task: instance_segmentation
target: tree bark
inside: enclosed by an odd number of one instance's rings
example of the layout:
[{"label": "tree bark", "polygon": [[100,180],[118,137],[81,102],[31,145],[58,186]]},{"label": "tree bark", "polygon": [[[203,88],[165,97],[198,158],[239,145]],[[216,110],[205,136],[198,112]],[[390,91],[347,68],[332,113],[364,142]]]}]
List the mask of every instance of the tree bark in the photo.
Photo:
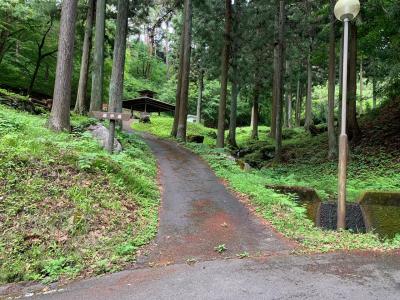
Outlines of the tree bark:
[{"label": "tree bark", "polygon": [[360,94],[359,107],[359,111],[361,115],[363,112],[363,92],[364,88],[363,83],[363,61],[361,57],[360,62]]},{"label": "tree bark", "polygon": [[254,124],[254,115],[255,111],[253,103],[252,102],[251,110],[251,114],[250,127],[253,128]]},{"label": "tree bark", "polygon": [[124,79],[125,56],[126,50],[126,43],[128,20],[128,14],[129,0],[118,0],[118,11],[116,25],[116,30],[114,46],[112,71],[110,83],[109,94],[109,112],[122,112],[123,85]]},{"label": "tree bark", "polygon": [[300,127],[301,111],[301,107],[300,90],[300,79],[298,79],[297,84],[296,98],[295,113],[295,125],[296,127]]},{"label": "tree bark", "polygon": [[[238,67],[236,61],[232,64],[233,77],[232,84],[232,91],[230,109],[229,135],[228,140],[229,145],[234,148],[237,148],[236,134],[237,120],[237,102],[240,89],[239,84]],[[234,57],[233,60],[237,60]]]},{"label": "tree bark", "polygon": [[199,86],[197,104],[196,117],[196,121],[197,123],[201,123],[201,111],[203,94],[204,86],[204,70],[202,69],[200,70],[199,79]]},{"label": "tree bark", "polygon": [[169,21],[166,21],[166,30],[167,34],[165,36],[165,54],[166,72],[166,79],[169,80],[170,78],[170,68],[169,47],[170,49],[169,43],[170,45],[169,39],[168,32],[169,34],[169,30],[170,24],[169,26]]},{"label": "tree bark", "polygon": [[[286,85],[286,88],[284,83],[284,101],[283,126],[284,128],[288,128],[289,126],[288,122],[289,110],[289,90],[288,86],[289,86],[290,79],[289,77]],[[289,61],[286,61],[285,68],[285,73],[288,78],[289,76],[290,70],[289,72],[290,65]]]},{"label": "tree bark", "polygon": [[231,84],[232,90],[230,108],[229,129],[228,140],[228,144],[233,148],[237,148],[236,134],[237,120],[237,106],[238,98],[240,91],[240,79],[239,68],[238,63],[241,46],[240,26],[242,10],[241,5],[241,0],[236,0],[234,6],[234,15],[232,31],[232,80]]},{"label": "tree bark", "polygon": [[310,127],[313,123],[312,114],[312,76],[311,55],[311,45],[310,45],[307,62],[307,89],[306,106],[305,119],[305,123],[304,127],[308,132]]},{"label": "tree bark", "polygon": [[184,0],[185,14],[185,21],[184,56],[182,74],[182,84],[180,98],[179,118],[178,122],[177,139],[186,142],[187,119],[188,107],[189,82],[190,78],[191,39],[192,37],[192,0]]},{"label": "tree bark", "polygon": [[288,94],[287,111],[287,124],[288,128],[292,128],[292,95],[291,86],[291,82],[289,79],[288,86]]},{"label": "tree bark", "polygon": [[94,55],[93,63],[92,80],[91,96],[90,105],[90,111],[102,111],[103,95],[103,90],[104,68],[104,50],[105,28],[105,20],[106,0],[97,0],[96,7],[96,17],[95,32]]},{"label": "tree bark", "polygon": [[373,80],[372,84],[373,82],[373,107],[374,111],[376,109],[377,101],[377,89],[376,91],[377,87],[376,88],[377,83],[375,78],[374,76],[372,80]]},{"label": "tree bark", "polygon": [[180,102],[182,86],[182,78],[184,59],[185,47],[184,42],[185,44],[185,32],[186,28],[185,19],[185,15],[184,18],[182,26],[182,30],[180,40],[180,44],[179,63],[177,79],[177,86],[175,100],[175,107],[174,120],[173,125],[171,131],[171,136],[176,138],[177,134],[179,118]]},{"label": "tree bark", "polygon": [[[116,30],[114,46],[112,71],[109,92],[109,103],[108,112],[122,112],[123,85],[124,79],[125,56],[126,50],[126,42],[128,22],[128,16],[129,0],[118,0]],[[113,151],[116,120],[110,120],[110,133],[107,145],[107,149],[111,154]]]},{"label": "tree bark", "polygon": [[221,59],[221,90],[219,106],[218,121],[218,126],[217,139],[216,148],[224,148],[225,128],[225,120],[226,108],[227,92],[228,74],[231,42],[232,24],[232,7],[231,0],[225,0],[225,29],[224,44]]},{"label": "tree bark", "polygon": [[284,128],[288,128],[288,122],[287,124],[288,116],[288,94],[286,91],[284,94],[284,108],[283,113],[284,111],[283,116],[283,126]]},{"label": "tree bark", "polygon": [[92,37],[94,16],[95,0],[88,0],[88,9],[86,19],[84,40],[83,44],[82,53],[80,73],[77,95],[74,111],[79,114],[83,114],[87,112],[88,108],[87,97],[87,87],[89,75],[90,55],[91,48],[92,42]]},{"label": "tree bark", "polygon": [[330,0],[331,11],[330,22],[330,27],[329,50],[329,59],[328,66],[329,64],[328,77],[328,118],[327,122],[328,128],[328,158],[332,159],[336,158],[337,154],[337,136],[335,131],[334,120],[335,98],[335,80],[336,76],[335,67],[335,60],[336,56],[335,49],[335,17],[333,13],[333,9],[335,5],[336,1],[334,0]]},{"label": "tree bark", "polygon": [[[273,59],[273,64],[274,72],[273,77],[272,98],[271,120],[271,125],[270,136],[271,138],[275,138],[276,134],[276,124],[277,108],[276,97],[277,84],[277,80],[276,75],[277,77],[278,63],[278,44],[277,37],[276,37],[274,42]],[[275,19],[274,22],[274,26],[277,33],[278,31],[280,14],[279,9],[276,9]]]},{"label": "tree bark", "polygon": [[256,81],[254,88],[253,102],[252,111],[252,117],[253,119],[252,124],[252,128],[251,139],[258,140],[258,136],[259,116],[259,105],[260,87],[260,83],[258,77],[258,71],[256,75],[255,73]]},{"label": "tree bark", "polygon": [[347,112],[347,133],[350,141],[357,143],[361,137],[361,132],[358,123],[356,113],[356,103],[357,81],[357,28],[355,23],[351,21],[350,26],[350,32],[349,55],[349,63],[348,78],[348,94],[347,103],[348,107]]},{"label": "tree bark", "polygon": [[70,130],[70,113],[71,91],[71,87],[73,63],[74,37],[75,35],[75,25],[77,9],[77,4],[78,0],[64,0],[62,6],[58,50],[57,62],[53,100],[53,104],[48,124],[50,128],[56,131]]},{"label": "tree bark", "polygon": [[282,129],[283,97],[283,84],[284,62],[284,46],[285,24],[285,17],[286,19],[285,10],[285,1],[278,1],[279,7],[279,14],[278,45],[276,77],[277,81],[276,87],[276,119],[275,150],[275,161],[279,163],[282,159]]}]

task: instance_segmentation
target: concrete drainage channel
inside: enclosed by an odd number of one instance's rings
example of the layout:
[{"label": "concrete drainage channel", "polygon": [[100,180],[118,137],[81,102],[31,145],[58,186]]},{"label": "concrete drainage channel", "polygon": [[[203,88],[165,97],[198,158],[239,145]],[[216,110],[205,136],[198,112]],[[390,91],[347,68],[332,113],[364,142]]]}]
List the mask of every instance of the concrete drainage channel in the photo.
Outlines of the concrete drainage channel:
[{"label": "concrete drainage channel", "polygon": [[[374,232],[378,234],[381,238],[394,238],[396,234],[400,233],[400,192],[382,192],[368,191],[363,193],[359,200],[354,203],[347,203],[346,208],[346,229],[350,230],[357,233]],[[267,188],[286,194],[294,194],[297,201],[306,208],[306,214],[309,219],[313,221],[316,226],[329,230],[336,230],[337,207],[337,203],[333,201],[322,202],[315,190],[309,188],[294,186],[276,186],[268,185]]]}]

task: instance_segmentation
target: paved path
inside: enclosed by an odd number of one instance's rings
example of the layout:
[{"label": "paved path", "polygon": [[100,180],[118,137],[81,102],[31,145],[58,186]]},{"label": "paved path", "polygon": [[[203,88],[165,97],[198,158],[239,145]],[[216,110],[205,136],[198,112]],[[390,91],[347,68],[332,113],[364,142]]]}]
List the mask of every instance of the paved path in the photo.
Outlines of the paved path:
[{"label": "paved path", "polygon": [[[334,253],[322,255],[302,256],[288,255],[294,246],[274,232],[272,228],[256,217],[230,193],[223,186],[203,161],[195,155],[172,142],[159,140],[146,134],[145,138],[159,160],[162,195],[162,207],[160,211],[160,227],[157,239],[139,260],[139,268],[118,273],[76,282],[64,287],[57,287],[32,297],[36,299],[72,300],[77,299],[99,300],[148,299],[364,299],[400,299],[400,253],[378,255],[373,253]],[[30,291],[37,291],[38,286],[20,288],[20,293],[32,296]],[[225,243],[227,251],[221,255],[214,251],[214,246]],[[241,260],[233,257],[245,250],[254,257]],[[192,266],[186,263],[188,259],[197,261]],[[0,296],[6,294],[8,290],[0,288]],[[225,260],[227,256],[235,258]]]},{"label": "paved path", "polygon": [[[203,260],[225,257],[231,257],[247,251],[250,255],[261,255],[281,253],[286,253],[293,248],[293,244],[281,237],[267,224],[258,218],[245,207],[237,198],[232,195],[218,179],[206,163],[195,154],[171,141],[162,140],[148,135],[143,136],[151,148],[158,160],[162,193],[162,202],[160,213],[159,233],[155,243],[151,248],[150,257],[142,257],[139,261],[158,265],[162,265],[187,261],[188,259]],[[227,250],[221,254],[217,253],[214,247],[224,244]]]},{"label": "paved path", "polygon": [[400,299],[400,254],[396,254],[375,256],[369,253],[357,254],[346,254],[342,253],[311,256],[275,256],[253,260],[219,260],[199,263],[192,266],[185,264],[179,264],[166,267],[142,269],[122,272],[73,284],[62,290],[33,298],[45,300],[87,300],[170,299],[299,299],[341,299],[362,300],[373,299],[396,300]]}]

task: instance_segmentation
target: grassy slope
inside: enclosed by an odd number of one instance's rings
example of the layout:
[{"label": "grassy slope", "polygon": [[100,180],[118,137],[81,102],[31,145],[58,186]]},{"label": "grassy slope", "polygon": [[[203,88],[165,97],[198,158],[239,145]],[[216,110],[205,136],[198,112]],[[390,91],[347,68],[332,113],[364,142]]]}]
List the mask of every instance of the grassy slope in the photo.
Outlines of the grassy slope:
[{"label": "grassy slope", "polygon": [[[249,196],[258,211],[280,231],[288,237],[300,242],[306,251],[328,251],[338,249],[391,249],[400,247],[400,236],[390,241],[383,241],[373,234],[353,234],[349,232],[331,232],[318,229],[313,226],[312,222],[305,218],[305,209],[298,206],[290,196],[277,193],[272,190],[265,188],[265,184],[281,184],[310,186],[316,188],[322,197],[326,197],[336,191],[336,164],[325,160],[326,154],[324,141],[327,137],[323,134],[314,138],[306,135],[301,128],[284,133],[293,137],[284,141],[285,149],[285,156],[288,162],[279,166],[271,166],[258,170],[253,170],[249,172],[242,171],[236,163],[228,159],[228,153],[209,147],[215,143],[212,139],[208,139],[206,145],[187,144],[187,146],[207,160],[218,176],[227,180],[233,189]],[[393,165],[393,160],[383,155],[370,161],[363,153],[353,156],[350,168],[350,178],[349,191],[350,195],[355,194],[368,187],[399,189],[399,175],[396,171],[398,165]],[[142,124],[134,125],[135,129],[148,131],[163,137],[168,137],[172,119],[162,118],[162,128],[158,128],[159,123],[157,117],[153,118],[153,124],[149,125]],[[249,147],[253,143],[249,141],[250,128],[239,128],[238,133],[238,141],[241,147]],[[268,128],[262,126],[260,136],[264,137],[262,142],[255,142],[255,148],[259,149],[261,144],[270,148],[272,141],[266,137]],[[209,129],[199,125],[190,125],[195,126],[197,134],[208,134]],[[362,165],[365,160],[369,161]]]},{"label": "grassy slope", "polygon": [[28,280],[52,281],[57,279],[115,271],[134,261],[137,249],[148,242],[156,234],[159,196],[156,180],[156,166],[155,161],[146,145],[134,136],[120,135],[125,150],[120,154],[111,156],[101,149],[91,136],[82,130],[89,121],[86,117],[73,117],[74,134],[56,134],[45,128],[46,117],[30,115],[0,106],[0,233],[0,283]]},{"label": "grassy slope", "polygon": [[[305,186],[316,189],[321,199],[337,199],[337,161],[331,161],[327,160],[328,153],[327,132],[314,137],[307,134],[300,128],[290,130],[285,130],[286,134],[292,137],[283,141],[284,163],[280,165],[271,166],[271,161],[264,160],[264,151],[273,149],[273,141],[264,134],[260,141],[251,141],[247,136],[241,140],[240,146],[251,151],[243,159],[262,168],[260,172],[264,175],[268,184]],[[398,161],[399,153],[388,151],[375,151],[362,147],[353,147],[351,150],[348,171],[348,178],[347,197],[348,201],[357,201],[365,190],[400,191],[400,162]]]}]

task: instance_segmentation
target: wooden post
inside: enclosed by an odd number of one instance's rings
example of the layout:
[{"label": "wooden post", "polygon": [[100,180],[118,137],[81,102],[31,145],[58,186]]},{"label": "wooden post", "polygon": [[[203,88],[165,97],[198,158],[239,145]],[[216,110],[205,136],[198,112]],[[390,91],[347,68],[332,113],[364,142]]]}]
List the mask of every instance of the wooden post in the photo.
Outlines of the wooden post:
[{"label": "wooden post", "polygon": [[114,120],[110,120],[109,129],[109,138],[107,142],[107,151],[111,154],[113,154],[114,147],[115,129],[116,121]]}]

